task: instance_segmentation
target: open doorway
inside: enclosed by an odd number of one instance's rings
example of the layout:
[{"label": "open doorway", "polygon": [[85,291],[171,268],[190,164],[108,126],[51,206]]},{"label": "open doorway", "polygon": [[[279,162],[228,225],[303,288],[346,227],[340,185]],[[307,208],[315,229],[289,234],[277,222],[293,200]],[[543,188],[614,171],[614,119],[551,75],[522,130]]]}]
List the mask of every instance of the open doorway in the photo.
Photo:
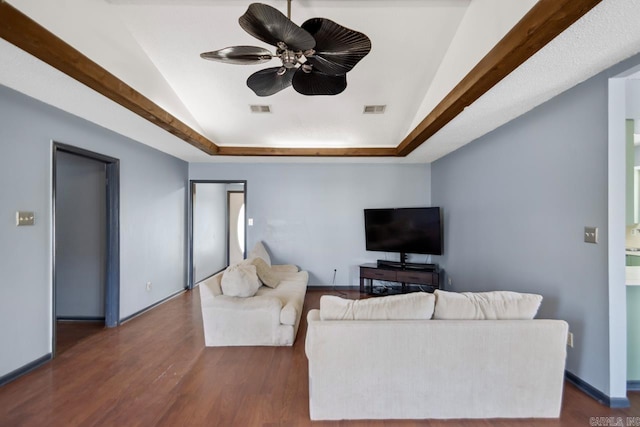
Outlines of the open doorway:
[{"label": "open doorway", "polygon": [[224,269],[229,265],[240,261],[245,257],[246,227],[246,181],[191,181],[190,249],[190,277],[189,284],[191,288],[198,283]]},{"label": "open doorway", "polygon": [[637,356],[640,350],[640,318],[637,314],[640,309],[640,297],[636,297],[640,288],[640,276],[636,262],[636,250],[640,245],[637,238],[640,227],[634,214],[637,209],[634,205],[635,133],[635,119],[640,119],[640,66],[636,66],[608,79],[608,218],[608,272],[609,320],[609,354],[610,376],[609,393],[621,402],[620,406],[628,406],[628,399],[625,397],[627,390],[640,390],[640,367]]},{"label": "open doorway", "polygon": [[119,311],[118,198],[119,191],[118,178],[118,160],[64,144],[53,143],[53,209],[52,213],[53,241],[53,274],[52,306],[53,320],[52,346],[54,356],[64,352],[82,340],[106,327],[118,326]]}]

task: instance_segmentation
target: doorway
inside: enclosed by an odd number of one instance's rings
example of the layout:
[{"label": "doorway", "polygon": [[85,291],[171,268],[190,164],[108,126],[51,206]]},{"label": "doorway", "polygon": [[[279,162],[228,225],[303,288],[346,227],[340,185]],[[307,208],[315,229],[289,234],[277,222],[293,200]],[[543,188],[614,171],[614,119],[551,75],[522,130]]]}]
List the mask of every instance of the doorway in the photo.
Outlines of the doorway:
[{"label": "doorway", "polygon": [[629,139],[634,133],[633,124],[626,120],[640,117],[640,86],[637,79],[640,75],[640,66],[635,66],[608,79],[608,208],[608,265],[609,329],[609,356],[610,378],[609,391],[612,396],[616,396],[617,406],[629,406],[629,400],[625,397],[627,390],[640,390],[640,372],[637,355],[640,344],[640,319],[637,315],[640,299],[633,296],[639,288],[634,283],[633,270],[639,268],[633,265],[626,266],[627,252],[634,256],[633,251],[629,252],[626,248],[634,249],[636,244],[632,241],[636,238],[633,231],[639,227],[633,218],[634,209],[633,202],[633,172],[635,153],[633,138]]},{"label": "doorway", "polygon": [[59,143],[53,143],[53,187],[52,191],[53,267],[52,311],[53,334],[52,349],[54,356],[63,352],[82,340],[106,327],[117,327],[119,316],[119,266],[118,243],[119,169],[118,160],[96,153]]},{"label": "doorway", "polygon": [[245,257],[246,229],[246,181],[191,181],[189,229],[190,239],[190,267],[189,288],[193,288],[199,282],[223,270],[229,265],[241,261]]}]

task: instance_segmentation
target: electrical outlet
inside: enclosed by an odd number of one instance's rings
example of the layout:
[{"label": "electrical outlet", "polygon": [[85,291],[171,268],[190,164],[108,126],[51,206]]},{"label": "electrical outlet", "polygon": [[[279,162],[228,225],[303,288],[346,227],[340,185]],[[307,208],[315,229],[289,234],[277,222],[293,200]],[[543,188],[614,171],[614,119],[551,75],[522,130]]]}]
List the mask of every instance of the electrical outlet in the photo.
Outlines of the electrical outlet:
[{"label": "electrical outlet", "polygon": [[452,279],[450,276],[448,279],[448,285],[451,286],[452,284]]},{"label": "electrical outlet", "polygon": [[146,283],[146,290],[149,291],[151,290],[152,286],[152,281],[151,283],[150,281]]},{"label": "electrical outlet", "polygon": [[573,333],[569,332],[567,338],[567,346],[573,348],[574,346],[574,337]]}]

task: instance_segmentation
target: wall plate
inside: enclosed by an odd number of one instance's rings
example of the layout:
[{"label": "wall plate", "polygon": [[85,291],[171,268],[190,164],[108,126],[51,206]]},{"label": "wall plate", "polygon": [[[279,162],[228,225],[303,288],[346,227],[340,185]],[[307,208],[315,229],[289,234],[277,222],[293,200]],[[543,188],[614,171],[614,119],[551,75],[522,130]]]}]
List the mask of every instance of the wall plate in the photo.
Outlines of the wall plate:
[{"label": "wall plate", "polygon": [[21,226],[34,225],[35,221],[35,219],[34,212],[28,211],[20,211],[16,212],[16,224],[17,226]]},{"label": "wall plate", "polygon": [[596,227],[584,227],[584,242],[597,244],[598,242],[598,228]]}]

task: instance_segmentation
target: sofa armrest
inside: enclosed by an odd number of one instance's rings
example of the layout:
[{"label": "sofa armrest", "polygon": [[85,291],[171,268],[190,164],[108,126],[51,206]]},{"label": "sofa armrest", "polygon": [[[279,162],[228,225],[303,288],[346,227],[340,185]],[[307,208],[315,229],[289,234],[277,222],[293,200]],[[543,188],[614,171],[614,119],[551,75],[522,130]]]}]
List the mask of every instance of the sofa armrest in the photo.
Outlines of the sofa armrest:
[{"label": "sofa armrest", "polygon": [[221,287],[221,280],[223,272],[220,272],[198,283],[198,287],[202,303],[206,303],[211,300],[222,294]]},{"label": "sofa armrest", "polygon": [[307,315],[307,322],[310,323],[316,321],[320,321],[320,311],[317,309],[310,309]]},{"label": "sofa armrest", "polygon": [[321,322],[320,315],[320,311],[317,309],[310,309],[307,314],[307,332],[305,340],[305,353],[309,361],[311,360],[312,352],[312,348],[316,332],[315,330],[318,325],[317,322]]},{"label": "sofa armrest", "polygon": [[291,265],[287,264],[285,265],[271,265],[271,269],[275,272],[279,273],[283,273],[298,272],[299,268],[295,265]]}]

